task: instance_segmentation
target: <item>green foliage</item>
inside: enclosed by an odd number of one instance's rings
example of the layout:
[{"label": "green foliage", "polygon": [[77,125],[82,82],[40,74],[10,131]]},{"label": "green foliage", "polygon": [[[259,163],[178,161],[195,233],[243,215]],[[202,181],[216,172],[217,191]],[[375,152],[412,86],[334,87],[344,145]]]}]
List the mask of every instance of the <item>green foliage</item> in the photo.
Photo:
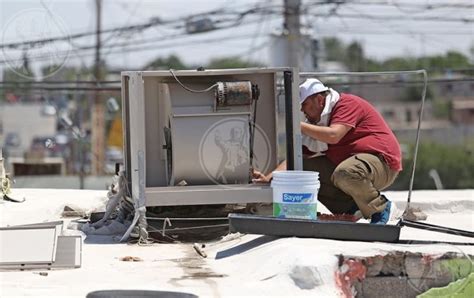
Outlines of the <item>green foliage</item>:
[{"label": "green foliage", "polygon": [[212,59],[209,63],[206,68],[211,69],[216,69],[237,68],[243,68],[258,67],[262,67],[263,65],[257,62],[253,61],[245,61],[241,59],[238,57],[223,57],[225,58],[220,58]]},{"label": "green foliage", "polygon": [[[401,98],[402,101],[412,102],[416,102],[420,101],[423,90],[423,87],[419,86],[410,86],[406,88],[405,88],[403,96]],[[433,93],[430,87],[427,87],[426,96],[426,100],[429,100],[433,98]]]},{"label": "green foliage", "polygon": [[452,103],[450,101],[443,99],[434,99],[433,102],[433,114],[435,118],[440,119],[449,119],[449,118],[451,114]]},{"label": "green foliage", "polygon": [[363,48],[361,44],[357,42],[353,42],[347,47],[344,62],[348,68],[352,71],[365,71],[367,70],[366,65],[366,59],[364,53]]},{"label": "green foliage", "polygon": [[408,57],[399,57],[388,59],[380,63],[381,68],[385,70],[408,70],[424,68],[425,69],[429,69],[431,74],[439,72],[445,71],[445,69],[457,69],[461,68],[472,67],[472,66],[469,62],[469,58],[461,53],[453,51],[449,51],[444,55],[438,55],[422,57],[418,58]]},{"label": "green foliage", "polygon": [[380,69],[378,70],[384,69],[388,71],[405,70],[416,69],[417,67],[417,63],[415,58],[407,57],[408,58],[402,57],[395,57],[386,60],[379,64]]},{"label": "green foliage", "polygon": [[324,50],[326,55],[326,59],[329,61],[338,61],[342,58],[345,57],[346,51],[345,46],[339,39],[335,38],[323,38],[323,40]]},{"label": "green foliage", "polygon": [[449,51],[444,55],[436,55],[417,58],[413,57],[395,57],[387,59],[383,61],[378,61],[365,57],[363,46],[358,42],[353,42],[348,45],[336,38],[324,38],[323,42],[327,60],[343,62],[351,71],[387,71],[410,70],[418,69],[422,68],[429,69],[431,74],[449,69],[456,69],[473,67],[468,57],[461,53],[454,51]]},{"label": "green foliage", "polygon": [[[58,68],[57,66],[54,65],[50,66],[46,66],[41,69],[43,76],[47,76],[43,81],[75,81],[79,79],[82,80],[95,80],[93,73],[93,69],[89,68],[82,67],[80,68],[63,66]],[[55,74],[50,75],[49,71],[53,70]]]},{"label": "green foliage", "polygon": [[[413,189],[435,189],[435,183],[429,174],[430,170],[435,169],[438,173],[445,189],[457,189],[474,188],[474,148],[458,145],[454,146],[432,143],[422,143],[419,148]],[[411,158],[403,160],[403,170],[391,188],[394,189],[408,189],[411,172],[412,168],[413,158],[411,153]],[[413,152],[413,145],[410,151]]]},{"label": "green foliage", "polygon": [[188,68],[181,60],[178,56],[174,55],[171,55],[165,58],[158,58],[149,63],[146,67],[146,69],[151,70],[167,70],[171,68],[172,69],[184,69]]},{"label": "green foliage", "polygon": [[[6,94],[12,93],[18,96],[31,94],[31,84],[29,83],[34,80],[31,78],[27,78],[23,76],[18,75],[17,73],[10,69],[6,69],[3,73],[3,80],[9,82],[16,82],[19,84],[10,84],[4,86],[0,85],[0,104],[6,100]],[[18,68],[18,72],[23,73],[24,70]]]}]

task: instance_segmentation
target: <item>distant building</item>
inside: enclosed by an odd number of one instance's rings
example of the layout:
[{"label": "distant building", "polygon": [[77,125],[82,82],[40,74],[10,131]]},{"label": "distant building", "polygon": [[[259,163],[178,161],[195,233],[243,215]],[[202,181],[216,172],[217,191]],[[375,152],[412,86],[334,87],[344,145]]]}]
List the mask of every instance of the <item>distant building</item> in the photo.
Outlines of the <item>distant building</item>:
[{"label": "distant building", "polygon": [[454,97],[452,102],[451,109],[451,119],[453,123],[458,124],[469,124],[474,125],[474,97]]},{"label": "distant building", "polygon": [[31,148],[34,138],[41,137],[52,137],[56,134],[57,123],[56,116],[47,113],[43,104],[37,103],[30,103],[26,104],[5,104],[0,106],[0,126],[2,129],[0,132],[0,144],[9,155],[23,156],[23,153]]}]

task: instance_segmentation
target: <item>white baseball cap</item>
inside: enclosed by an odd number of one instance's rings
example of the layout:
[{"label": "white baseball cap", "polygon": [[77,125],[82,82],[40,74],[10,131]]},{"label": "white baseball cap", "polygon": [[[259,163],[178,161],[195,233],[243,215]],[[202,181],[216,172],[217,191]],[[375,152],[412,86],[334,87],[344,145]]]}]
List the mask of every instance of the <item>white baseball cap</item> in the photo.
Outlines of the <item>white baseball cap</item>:
[{"label": "white baseball cap", "polygon": [[303,83],[299,86],[300,98],[300,104],[301,104],[310,96],[317,93],[323,92],[329,90],[329,88],[325,86],[322,82],[317,79],[313,78],[309,78],[311,79],[308,79]]}]

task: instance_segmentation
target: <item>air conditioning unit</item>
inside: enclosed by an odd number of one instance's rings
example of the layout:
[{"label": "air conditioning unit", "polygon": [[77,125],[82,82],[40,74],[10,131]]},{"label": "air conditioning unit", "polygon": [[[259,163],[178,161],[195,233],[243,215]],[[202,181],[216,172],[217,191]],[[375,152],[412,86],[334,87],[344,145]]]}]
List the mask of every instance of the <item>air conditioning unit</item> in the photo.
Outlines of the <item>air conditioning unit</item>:
[{"label": "air conditioning unit", "polygon": [[298,94],[298,73],[290,68],[251,68],[246,69],[163,71],[122,71],[122,101],[124,140],[124,167],[131,194],[135,200],[139,200],[147,206],[256,203],[255,202],[272,202],[271,186],[251,183],[251,175],[253,168],[265,173],[274,169],[280,160],[286,158],[290,168],[302,169],[300,122]]}]

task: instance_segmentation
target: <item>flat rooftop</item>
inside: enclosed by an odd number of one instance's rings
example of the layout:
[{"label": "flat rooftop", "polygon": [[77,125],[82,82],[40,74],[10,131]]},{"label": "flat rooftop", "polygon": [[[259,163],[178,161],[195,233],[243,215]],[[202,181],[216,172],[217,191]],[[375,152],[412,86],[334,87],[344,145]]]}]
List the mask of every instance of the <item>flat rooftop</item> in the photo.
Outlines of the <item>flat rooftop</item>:
[{"label": "flat rooftop", "polygon": [[[111,236],[90,236],[85,239],[82,248],[82,267],[75,269],[8,271],[0,272],[0,296],[39,296],[84,297],[93,290],[130,289],[184,292],[206,297],[251,296],[316,296],[341,297],[342,290],[335,273],[341,271],[341,258],[346,260],[356,258],[364,259],[399,254],[406,256],[418,255],[432,259],[451,253],[470,261],[469,256],[474,255],[474,239],[424,230],[403,227],[400,238],[408,241],[403,244],[329,240],[325,239],[281,238],[257,235],[230,234],[218,241],[203,243],[207,258],[201,257],[193,247],[193,243],[161,244],[142,246],[115,242]],[[104,210],[106,201],[106,191],[40,189],[14,189],[17,195],[26,197],[25,203],[0,202],[0,226],[6,226],[53,221],[61,219],[65,221],[65,228],[70,219],[60,217],[65,205],[90,212]],[[412,206],[421,208],[429,217],[425,222],[470,231],[474,231],[474,190],[444,190],[440,191],[414,191],[412,195]],[[385,192],[400,210],[406,206],[407,191]],[[472,245],[456,245],[448,243],[427,244],[416,242],[421,240],[444,242],[468,242]],[[126,256],[140,257],[141,262],[124,262],[119,259]],[[65,234],[76,234],[81,232],[73,230],[64,230]],[[38,272],[48,272],[46,276]],[[322,212],[325,208],[317,207]]]}]

